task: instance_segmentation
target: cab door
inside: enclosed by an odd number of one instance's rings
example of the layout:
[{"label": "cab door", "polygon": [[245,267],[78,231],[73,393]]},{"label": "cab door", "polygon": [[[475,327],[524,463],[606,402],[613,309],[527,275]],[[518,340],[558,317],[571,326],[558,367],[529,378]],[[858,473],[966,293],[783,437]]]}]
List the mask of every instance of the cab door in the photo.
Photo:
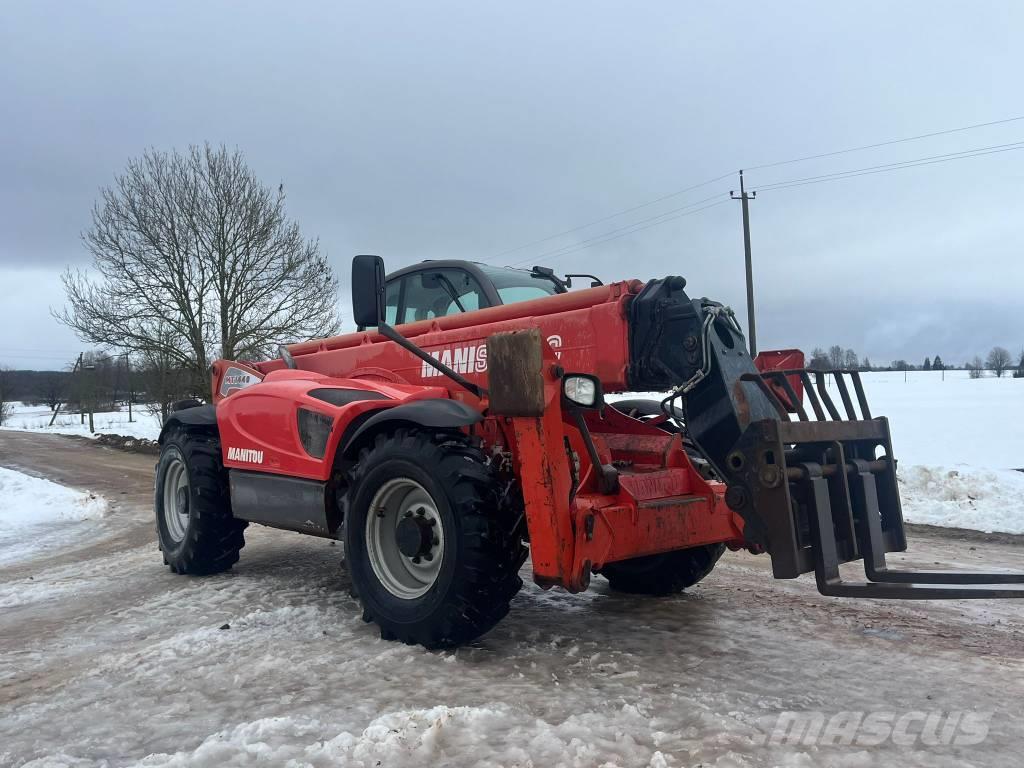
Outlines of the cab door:
[{"label": "cab door", "polygon": [[411,273],[407,273],[387,283],[385,295],[386,316],[389,323],[402,324],[467,312],[488,307],[492,305],[479,281],[466,270],[454,267],[428,267]]}]

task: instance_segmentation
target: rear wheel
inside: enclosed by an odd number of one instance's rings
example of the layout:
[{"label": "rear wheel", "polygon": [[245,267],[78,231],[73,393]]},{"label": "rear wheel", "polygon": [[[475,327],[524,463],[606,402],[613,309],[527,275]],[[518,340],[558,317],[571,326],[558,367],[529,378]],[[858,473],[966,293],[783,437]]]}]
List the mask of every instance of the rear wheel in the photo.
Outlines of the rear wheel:
[{"label": "rear wheel", "polygon": [[392,435],[378,435],[373,445],[363,450],[349,479],[345,516],[345,555],[355,592],[363,607],[363,619],[380,625],[381,636],[431,648],[453,646],[468,642],[488,631],[508,613],[510,601],[523,584],[517,572],[527,556],[510,511],[501,502],[501,486],[483,454],[459,434],[399,430]]},{"label": "rear wheel", "polygon": [[219,439],[208,430],[189,430],[180,426],[170,430],[162,442],[155,483],[155,508],[158,539],[165,563],[177,574],[209,574],[228,570],[239,558],[239,551],[244,545],[243,531],[247,524],[232,517],[231,513],[227,474],[222,465]]},{"label": "rear wheel", "polygon": [[678,593],[700,581],[710,573],[726,548],[723,544],[714,544],[635,558],[606,565],[599,572],[608,579],[611,589],[630,593],[663,596]]}]

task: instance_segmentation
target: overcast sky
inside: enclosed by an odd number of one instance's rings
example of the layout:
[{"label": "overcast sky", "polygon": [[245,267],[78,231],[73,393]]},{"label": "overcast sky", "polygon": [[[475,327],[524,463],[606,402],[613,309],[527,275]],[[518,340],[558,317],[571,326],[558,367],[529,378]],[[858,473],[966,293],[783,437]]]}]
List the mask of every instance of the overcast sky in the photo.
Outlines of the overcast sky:
[{"label": "overcast sky", "polygon": [[[970,3],[674,2],[434,2],[425,3],[5,3],[0,31],[0,365],[59,368],[84,345],[50,317],[50,307],[62,307],[61,269],[89,263],[80,239],[98,190],[146,147],[179,148],[204,140],[239,148],[267,184],[284,183],[290,213],[325,249],[347,288],[350,257],[359,252],[381,253],[390,270],[429,257],[549,264],[561,271],[591,271],[606,279],[682,274],[692,291],[745,309],[740,204],[729,202],[576,251],[572,246],[702,199],[726,200],[734,177],[527,248],[507,251],[738,169],[1024,114],[1024,4],[1015,1]],[[1015,352],[1024,346],[1024,270],[1022,258],[1024,151],[1009,152],[761,193],[750,205],[760,348],[846,345],[877,362],[937,355],[958,363],[999,343]],[[1023,120],[860,152],[747,172],[749,187],[1024,140]]]}]

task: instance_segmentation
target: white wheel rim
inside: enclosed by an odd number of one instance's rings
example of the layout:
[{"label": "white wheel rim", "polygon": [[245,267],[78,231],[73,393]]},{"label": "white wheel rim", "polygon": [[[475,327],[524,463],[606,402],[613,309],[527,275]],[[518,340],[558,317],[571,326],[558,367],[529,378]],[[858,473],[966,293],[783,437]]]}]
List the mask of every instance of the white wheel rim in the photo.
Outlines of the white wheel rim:
[{"label": "white wheel rim", "polygon": [[189,515],[190,493],[187,468],[182,460],[175,455],[169,461],[164,477],[162,505],[163,509],[163,516],[167,533],[173,542],[178,543],[184,540],[189,521]]},{"label": "white wheel rim", "polygon": [[[383,483],[371,500],[365,527],[365,540],[369,562],[378,580],[391,594],[401,599],[415,599],[426,593],[436,581],[443,561],[445,541],[442,521],[432,497],[420,484],[410,478],[396,478]],[[414,556],[401,549],[399,543],[399,526],[404,520],[405,534],[412,524],[423,537],[422,545]]]}]

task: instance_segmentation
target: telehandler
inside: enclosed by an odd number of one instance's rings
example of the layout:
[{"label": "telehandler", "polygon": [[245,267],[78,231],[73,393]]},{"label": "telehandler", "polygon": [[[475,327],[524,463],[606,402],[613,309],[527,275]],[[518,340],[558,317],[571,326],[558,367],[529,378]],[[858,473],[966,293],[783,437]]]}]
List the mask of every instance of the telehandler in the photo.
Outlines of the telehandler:
[{"label": "telehandler", "polygon": [[[458,261],[424,262],[386,277],[380,257],[364,255],[353,260],[351,288],[358,332],[281,347],[278,358],[262,362],[219,360],[212,365],[212,403],[174,410],[162,429],[155,487],[156,523],[164,561],[177,574],[207,574],[227,570],[237,561],[248,522],[342,540],[350,577],[366,621],[378,624],[382,637],[435,648],[467,643],[491,629],[508,611],[529,553],[535,583],[579,593],[600,573],[613,589],[659,596],[694,585],[710,572],[726,547],[770,555],[774,577],[787,580],[812,571],[823,596],[908,599],[1024,597],[1024,576],[1017,574],[895,571],[886,566],[886,553],[904,551],[906,542],[888,422],[872,415],[857,371],[805,371],[802,354],[792,350],[750,357],[732,311],[718,302],[688,297],[683,277],[604,284],[587,274],[558,278],[551,269],[516,270]],[[867,580],[850,582],[840,576],[840,564],[861,560]],[[612,392],[664,392],[658,399],[604,400]],[[591,288],[569,291],[572,278],[591,278]]]}]

